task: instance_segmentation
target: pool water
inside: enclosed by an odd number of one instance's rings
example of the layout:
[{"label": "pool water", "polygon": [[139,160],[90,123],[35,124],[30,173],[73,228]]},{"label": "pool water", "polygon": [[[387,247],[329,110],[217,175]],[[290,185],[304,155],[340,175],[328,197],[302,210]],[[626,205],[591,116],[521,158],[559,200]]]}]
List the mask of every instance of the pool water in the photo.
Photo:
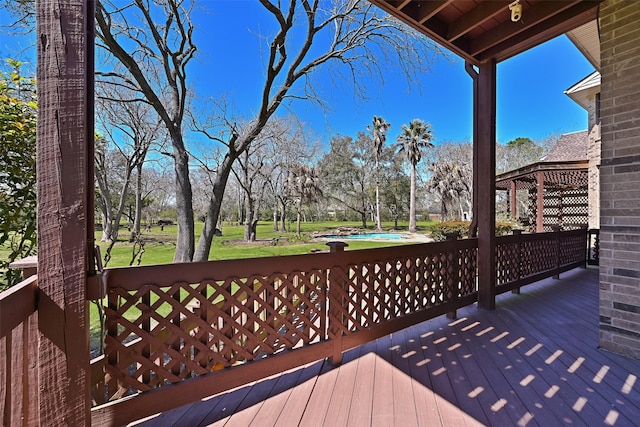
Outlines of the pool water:
[{"label": "pool water", "polygon": [[402,239],[403,235],[399,233],[364,233],[365,234],[342,235],[344,236],[336,235],[332,235],[322,236],[325,238],[343,240],[341,239],[358,240],[373,240],[378,239],[393,240],[397,240]]}]

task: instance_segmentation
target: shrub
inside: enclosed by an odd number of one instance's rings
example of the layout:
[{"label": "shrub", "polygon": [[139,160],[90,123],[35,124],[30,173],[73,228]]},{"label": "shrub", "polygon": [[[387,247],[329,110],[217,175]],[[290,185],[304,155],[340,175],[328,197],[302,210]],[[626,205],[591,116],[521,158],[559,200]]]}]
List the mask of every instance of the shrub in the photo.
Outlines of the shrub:
[{"label": "shrub", "polygon": [[[446,240],[448,235],[454,235],[458,238],[467,238],[469,229],[471,222],[467,221],[451,221],[447,222],[443,222],[435,224],[430,227],[431,233],[431,237],[436,241],[441,241]],[[510,234],[512,230],[518,228],[517,224],[500,221],[496,223],[496,235],[503,235]]]},{"label": "shrub", "polygon": [[450,221],[448,222],[443,222],[435,224],[430,227],[431,231],[431,237],[436,241],[441,241],[446,240],[448,235],[454,235],[458,238],[462,238],[467,237],[469,227],[471,223],[468,221]]}]

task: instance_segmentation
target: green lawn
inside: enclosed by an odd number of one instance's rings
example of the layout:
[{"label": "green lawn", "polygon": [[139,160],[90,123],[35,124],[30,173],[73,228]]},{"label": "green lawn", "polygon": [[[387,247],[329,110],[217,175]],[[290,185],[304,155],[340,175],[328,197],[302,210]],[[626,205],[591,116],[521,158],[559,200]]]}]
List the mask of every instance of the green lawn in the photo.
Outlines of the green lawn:
[{"label": "green lawn", "polygon": [[[334,230],[338,227],[349,227],[358,228],[360,224],[355,222],[342,222],[302,223],[303,238],[298,239],[294,232],[274,232],[272,224],[267,222],[261,222],[257,228],[258,242],[251,244],[243,243],[244,226],[222,226],[222,236],[214,237],[209,259],[214,260],[247,258],[273,256],[280,256],[309,253],[313,250],[327,250],[325,241],[314,242],[312,238],[308,238],[308,232]],[[174,255],[177,226],[165,226],[162,232],[159,226],[154,226],[151,232],[143,233],[143,239],[145,243],[141,265],[147,265],[171,263]],[[131,264],[133,245],[124,240],[129,234],[124,227],[120,239],[113,248],[111,252],[111,259],[108,263],[108,267],[126,266]],[[397,245],[402,243],[397,243],[370,241],[351,241],[347,250]],[[96,232],[96,237],[104,257],[108,244],[99,241],[102,232]],[[423,222],[418,224],[418,231],[426,233],[431,223]],[[383,230],[393,230],[393,223],[383,223]],[[202,223],[196,223],[196,235],[200,234],[202,227]],[[399,223],[400,231],[407,229],[407,224]],[[279,242],[275,245],[271,242],[277,238]],[[291,224],[291,228],[295,228],[295,224]],[[373,227],[368,229],[373,232]]]}]

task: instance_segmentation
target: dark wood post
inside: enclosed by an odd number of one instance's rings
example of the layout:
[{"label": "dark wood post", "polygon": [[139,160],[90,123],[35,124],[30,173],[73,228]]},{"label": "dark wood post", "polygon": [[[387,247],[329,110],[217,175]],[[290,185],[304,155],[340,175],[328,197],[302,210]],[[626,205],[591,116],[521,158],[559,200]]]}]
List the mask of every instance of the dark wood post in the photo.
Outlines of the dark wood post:
[{"label": "dark wood post", "polygon": [[544,172],[538,171],[536,174],[536,181],[537,185],[536,192],[536,232],[539,233],[544,232]]},{"label": "dark wood post", "polygon": [[517,194],[516,182],[517,181],[514,180],[510,181],[509,199],[510,203],[509,209],[510,213],[510,214],[513,219],[517,219],[518,217]]},{"label": "dark wood post", "polygon": [[[342,357],[342,306],[344,303],[342,295],[343,290],[342,285],[339,281],[340,274],[336,273],[329,272],[329,286],[327,298],[329,303],[328,322],[328,329],[330,337],[333,342],[333,352],[329,362],[334,365],[341,365]],[[330,253],[343,253],[348,244],[340,241],[336,241],[326,243],[330,248]]]},{"label": "dark wood post", "polygon": [[478,94],[478,73],[472,64],[468,62],[465,62],[465,69],[466,71],[472,79],[473,103],[473,153],[474,165],[472,173],[472,186],[473,190],[472,199],[472,220],[469,228],[468,235],[469,238],[473,238],[477,237],[478,219],[478,170],[476,166],[476,160],[479,154],[478,151],[479,149],[477,141],[478,135],[478,114],[479,109]]},{"label": "dark wood post", "polygon": [[93,33],[93,2],[82,0],[67,0],[60,2],[36,1],[38,102],[39,106],[37,138],[38,222],[38,246],[39,324],[40,338],[38,362],[39,382],[39,425],[90,425],[89,336],[88,302],[86,292],[86,281],[90,255],[87,243],[90,212],[87,204],[93,190],[86,185],[90,181],[88,166],[92,161],[90,146],[94,141],[88,138],[89,117],[88,94],[93,71],[87,57],[89,40],[86,33]]},{"label": "dark wood post", "polygon": [[[517,272],[515,280],[519,280],[521,277],[521,262],[522,258],[521,249],[521,243],[519,239],[515,244],[515,251],[516,255],[515,266],[515,271]],[[514,236],[521,236],[523,230],[514,229],[512,232]],[[513,294],[520,294],[520,287],[511,290]]]},{"label": "dark wood post", "polygon": [[[450,262],[445,271],[445,282],[446,286],[445,291],[445,297],[447,301],[453,301],[457,299],[459,295],[459,286],[460,282],[459,271],[459,259],[457,247],[452,246],[451,250],[452,254]],[[448,233],[446,236],[446,240],[451,242],[453,246],[458,238],[458,233]],[[446,313],[446,317],[453,320],[457,319],[457,310],[455,310]]]},{"label": "dark wood post", "polygon": [[348,247],[348,244],[344,242],[340,241],[333,241],[331,242],[327,242],[326,244],[330,249],[330,253],[343,253],[345,247]]},{"label": "dark wood post", "polygon": [[9,268],[14,269],[22,269],[22,279],[24,280],[36,274],[37,274],[37,255],[32,255],[19,260],[17,260],[9,264]]},{"label": "dark wood post", "polygon": [[555,265],[556,271],[559,272],[552,277],[557,280],[560,278],[559,273],[561,262],[560,257],[561,259],[561,227],[558,225],[553,225],[552,228],[554,233],[555,249],[556,260]]},{"label": "dark wood post", "polygon": [[479,67],[477,91],[474,95],[477,99],[476,109],[477,127],[477,137],[473,145],[478,147],[477,154],[474,158],[474,170],[477,170],[478,186],[473,189],[478,192],[477,204],[478,226],[478,307],[484,309],[491,310],[495,309],[496,281],[495,250],[495,212],[496,118],[496,63],[494,58],[480,64]]}]

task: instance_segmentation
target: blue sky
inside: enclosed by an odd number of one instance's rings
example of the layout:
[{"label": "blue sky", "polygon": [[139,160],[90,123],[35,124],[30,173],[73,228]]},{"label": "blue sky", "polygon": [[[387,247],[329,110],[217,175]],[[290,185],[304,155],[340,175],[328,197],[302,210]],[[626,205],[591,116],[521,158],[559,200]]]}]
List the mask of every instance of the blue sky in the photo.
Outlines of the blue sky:
[{"label": "blue sky", "polygon": [[[420,77],[421,89],[409,88],[402,76],[391,73],[385,76],[385,85],[371,88],[368,99],[364,101],[354,96],[347,85],[336,85],[319,74],[315,75],[319,90],[332,109],[326,112],[307,102],[295,102],[291,108],[309,127],[316,136],[325,142],[337,134],[354,136],[365,129],[374,115],[382,116],[393,125],[388,134],[388,142],[394,140],[402,125],[417,117],[431,123],[437,143],[471,141],[472,103],[471,80],[464,70],[464,62],[452,56],[453,61],[437,60],[429,72]],[[586,129],[587,113],[562,92],[594,70],[565,35],[553,40],[498,65],[497,140],[503,143],[520,136],[540,140],[552,135]],[[232,101],[235,110],[240,114],[248,115],[255,108],[262,82],[262,61],[259,55],[259,34],[269,34],[270,23],[262,19],[257,2],[244,1],[215,0],[204,2],[208,12],[199,11],[196,17],[196,39],[199,55],[189,70],[199,94],[216,97],[223,96]],[[2,33],[0,44],[0,57],[15,57],[30,43],[24,40],[15,40]],[[6,18],[0,10],[0,24]],[[20,55],[19,59],[30,59]]]}]

